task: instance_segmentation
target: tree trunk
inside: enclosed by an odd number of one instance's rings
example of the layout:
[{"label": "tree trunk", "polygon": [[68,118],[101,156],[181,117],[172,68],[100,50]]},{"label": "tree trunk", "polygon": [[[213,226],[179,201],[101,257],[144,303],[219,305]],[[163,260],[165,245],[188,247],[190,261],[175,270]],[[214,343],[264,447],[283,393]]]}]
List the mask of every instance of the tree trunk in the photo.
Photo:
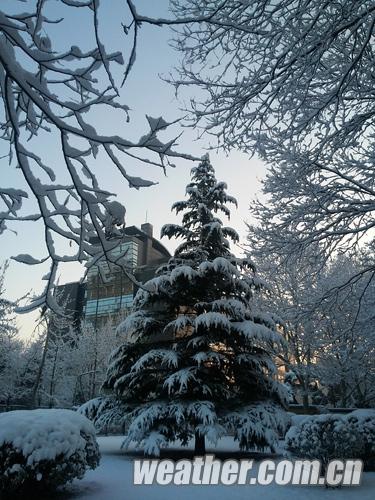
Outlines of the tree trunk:
[{"label": "tree trunk", "polygon": [[341,382],[341,405],[344,409],[345,408],[348,406],[347,397],[347,386],[345,380],[342,379]]},{"label": "tree trunk", "polygon": [[309,393],[305,392],[303,394],[303,409],[305,410],[309,410],[309,399],[308,394]]},{"label": "tree trunk", "polygon": [[40,362],[37,374],[32,393],[31,402],[33,408],[41,405],[37,403],[38,396],[38,392],[43,373],[45,365],[48,350],[49,346],[50,336],[50,331],[47,323],[47,328],[45,342],[44,344],[42,358]]},{"label": "tree trunk", "polygon": [[206,452],[205,447],[205,439],[204,435],[203,435],[198,432],[196,432],[195,435],[195,455],[200,456],[205,455]]},{"label": "tree trunk", "polygon": [[97,361],[98,355],[97,351],[98,337],[98,331],[96,328],[95,333],[95,342],[94,357],[94,361],[92,373],[91,378],[90,399],[92,399],[97,396],[96,391],[96,381]]},{"label": "tree trunk", "polygon": [[55,349],[52,371],[50,383],[49,398],[49,408],[53,408],[53,400],[55,381],[56,367],[57,363],[58,349],[58,344]]}]

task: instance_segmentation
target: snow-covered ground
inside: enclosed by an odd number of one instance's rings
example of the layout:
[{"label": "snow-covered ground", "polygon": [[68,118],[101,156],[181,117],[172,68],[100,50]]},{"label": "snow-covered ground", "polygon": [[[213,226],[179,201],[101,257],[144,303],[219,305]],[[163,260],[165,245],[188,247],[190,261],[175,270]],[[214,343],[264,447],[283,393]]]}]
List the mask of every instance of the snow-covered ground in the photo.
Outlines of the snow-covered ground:
[{"label": "snow-covered ground", "polygon": [[[76,481],[66,489],[66,493],[57,497],[66,499],[115,500],[162,500],[166,499],[191,500],[216,500],[229,497],[234,500],[248,500],[252,498],[261,498],[265,500],[297,500],[301,499],[322,500],[332,499],[345,500],[373,500],[375,491],[375,473],[365,473],[361,485],[357,487],[334,489],[326,489],[325,487],[283,486],[272,485],[268,486],[256,486],[250,485],[228,486],[219,485],[211,486],[160,486],[156,485],[146,486],[136,486],[132,485],[133,473],[133,460],[136,454],[119,450],[123,438],[118,436],[98,437],[102,458],[101,464],[96,470],[88,472],[83,480]],[[223,438],[217,448],[207,450],[216,454],[218,458],[234,458],[234,452],[236,448],[230,438]],[[186,458],[187,452],[176,447],[167,454],[172,458]],[[267,457],[259,455],[259,459]]]}]

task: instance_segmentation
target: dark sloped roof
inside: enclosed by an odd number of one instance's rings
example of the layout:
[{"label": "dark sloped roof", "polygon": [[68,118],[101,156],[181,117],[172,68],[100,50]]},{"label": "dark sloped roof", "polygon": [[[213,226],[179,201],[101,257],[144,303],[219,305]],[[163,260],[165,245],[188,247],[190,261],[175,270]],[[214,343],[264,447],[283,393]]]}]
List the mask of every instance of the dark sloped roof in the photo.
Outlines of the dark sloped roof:
[{"label": "dark sloped roof", "polygon": [[129,226],[124,228],[124,234],[128,236],[133,236],[138,238],[142,240],[144,240],[148,238],[151,238],[153,247],[168,258],[172,256],[171,255],[170,253],[167,249],[160,241],[153,237],[151,237],[146,233],[140,229],[135,226]]}]

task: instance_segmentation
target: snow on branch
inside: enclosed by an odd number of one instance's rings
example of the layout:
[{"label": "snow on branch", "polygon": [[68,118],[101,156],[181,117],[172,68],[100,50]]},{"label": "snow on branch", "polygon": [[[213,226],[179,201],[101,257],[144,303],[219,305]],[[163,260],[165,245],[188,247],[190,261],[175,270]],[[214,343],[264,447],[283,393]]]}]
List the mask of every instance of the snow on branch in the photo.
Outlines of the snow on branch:
[{"label": "snow on branch", "polygon": [[[45,290],[30,306],[35,308],[44,304],[54,309],[53,292],[58,264],[62,262],[89,261],[94,264],[103,258],[121,267],[131,278],[131,271],[119,256],[113,257],[114,240],[109,241],[107,228],[124,224],[124,212],[109,199],[113,194],[101,189],[93,168],[93,162],[100,154],[114,170],[119,172],[130,187],[137,189],[153,185],[150,180],[128,174],[124,159],[133,163],[142,162],[165,170],[173,157],[194,158],[174,150],[176,138],[163,143],[157,134],[172,125],[161,117],[147,116],[148,130],[136,141],[121,135],[107,135],[99,132],[91,117],[97,108],[108,113],[122,113],[125,123],[130,121],[129,106],[122,102],[114,71],[114,65],[124,66],[124,83],[134,63],[136,55],[136,44],[140,23],[163,24],[151,19],[139,18],[131,1],[125,6],[123,17],[133,19],[128,27],[124,26],[124,37],[133,35],[134,44],[127,61],[121,51],[108,52],[101,34],[102,9],[105,5],[98,0],[63,0],[60,4],[61,18],[53,17],[46,1],[24,5],[25,12],[5,7],[0,9],[0,113],[1,138],[7,145],[9,163],[21,170],[27,189],[20,190],[5,186],[0,188],[0,234],[7,229],[7,224],[17,221],[42,221],[44,228],[45,258],[39,259],[23,255],[14,258],[27,264],[49,261],[51,267]],[[78,14],[86,16],[91,36],[85,38],[92,45],[86,49],[73,45],[62,50],[58,46],[58,34],[54,30],[56,24],[67,23]],[[42,138],[47,135],[61,147],[63,165],[50,158],[46,160],[36,154],[35,143],[37,137]],[[23,202],[27,198],[36,206],[35,213],[27,214]],[[62,255],[56,241],[72,249],[70,255]],[[95,246],[90,244],[95,235],[100,243]],[[57,181],[60,176],[66,177],[64,182]]]},{"label": "snow on branch", "polygon": [[[196,17],[205,21],[182,25],[177,30],[175,46],[182,56],[181,68],[171,81],[177,88],[186,87],[194,92],[189,111],[191,125],[214,137],[224,150],[239,149],[251,154],[257,153],[271,165],[270,172],[264,182],[265,203],[255,205],[259,221],[259,235],[264,239],[264,253],[271,251],[281,255],[303,254],[308,247],[315,246],[322,257],[347,252],[374,237],[374,165],[375,102],[373,98],[373,47],[375,39],[375,8],[373,0],[333,2],[280,0],[227,1],[220,5],[213,0],[174,0],[173,5],[175,16]],[[372,273],[375,267],[369,266],[366,271]]]},{"label": "snow on branch", "polygon": [[162,365],[177,367],[178,365],[178,355],[176,351],[164,349],[151,349],[151,350],[139,358],[137,362],[132,366],[131,371],[137,372],[143,370],[147,365],[151,365],[156,362],[158,362]]},{"label": "snow on branch", "polygon": [[334,147],[339,147],[340,140],[352,140],[363,132],[372,135],[372,126],[366,132],[366,127],[372,123],[375,110],[371,97],[372,81],[371,69],[375,18],[375,8],[371,0],[362,1],[350,0],[340,3],[304,0],[297,2],[290,0],[256,0],[249,2],[226,1],[220,6],[215,1],[197,0],[191,1],[175,0],[173,4],[175,15],[195,17],[198,22],[181,26],[176,36],[175,47],[182,53],[183,61],[174,82],[176,86],[187,85],[201,89],[202,101],[192,100],[195,123],[199,123],[211,134],[216,135],[223,147],[229,149],[236,147],[250,151],[254,145],[264,150],[269,138],[278,136],[288,142],[294,135],[306,139],[314,127],[318,137]]}]

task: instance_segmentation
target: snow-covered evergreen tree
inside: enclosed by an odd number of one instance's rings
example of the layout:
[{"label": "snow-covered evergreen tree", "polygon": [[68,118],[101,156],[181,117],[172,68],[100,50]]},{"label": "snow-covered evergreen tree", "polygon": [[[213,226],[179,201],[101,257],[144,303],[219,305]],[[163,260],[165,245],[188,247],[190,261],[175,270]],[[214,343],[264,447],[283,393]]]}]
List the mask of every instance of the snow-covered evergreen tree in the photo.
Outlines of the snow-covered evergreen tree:
[{"label": "snow-covered evergreen tree", "polygon": [[281,384],[275,380],[275,367],[269,351],[270,347],[282,342],[271,319],[253,308],[252,296],[261,286],[250,260],[235,257],[230,250],[229,240],[238,241],[238,234],[231,228],[225,227],[217,215],[219,211],[229,217],[228,203],[236,204],[236,200],[226,193],[226,183],[217,181],[209,160],[206,156],[199,165],[192,169],[192,182],[186,187],[187,199],[173,204],[173,210],[184,213],[181,225],[170,224],[162,227],[162,236],[182,237],[183,241],[168,264],[158,269],[158,275],[137,292],[132,314],[119,327],[128,340],[113,353],[104,386],[125,402],[133,406],[129,431],[124,444],[136,443],[142,447],[146,454],[159,454],[160,448],[175,440],[181,440],[184,445],[195,436],[195,453],[205,453],[205,438],[213,442],[229,431],[233,432],[241,449],[272,447],[283,421],[281,409],[285,400],[285,394]]}]

